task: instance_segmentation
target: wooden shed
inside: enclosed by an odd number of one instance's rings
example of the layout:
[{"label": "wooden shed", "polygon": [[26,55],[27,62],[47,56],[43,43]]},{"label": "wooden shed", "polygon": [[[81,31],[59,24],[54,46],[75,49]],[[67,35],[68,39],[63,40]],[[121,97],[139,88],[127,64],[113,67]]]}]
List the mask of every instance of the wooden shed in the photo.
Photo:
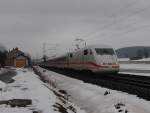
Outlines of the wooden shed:
[{"label": "wooden shed", "polygon": [[28,57],[27,57],[23,55],[21,55],[17,56],[14,60],[14,63],[15,67],[21,68],[22,67],[27,67],[28,65]]}]

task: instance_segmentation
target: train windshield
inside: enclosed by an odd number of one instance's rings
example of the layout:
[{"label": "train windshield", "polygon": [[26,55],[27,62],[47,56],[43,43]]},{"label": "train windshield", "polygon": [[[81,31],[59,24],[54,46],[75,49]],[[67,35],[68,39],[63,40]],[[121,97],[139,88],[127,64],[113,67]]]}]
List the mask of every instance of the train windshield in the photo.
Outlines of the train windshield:
[{"label": "train windshield", "polygon": [[99,55],[114,55],[115,54],[113,49],[109,48],[95,48],[96,53]]}]

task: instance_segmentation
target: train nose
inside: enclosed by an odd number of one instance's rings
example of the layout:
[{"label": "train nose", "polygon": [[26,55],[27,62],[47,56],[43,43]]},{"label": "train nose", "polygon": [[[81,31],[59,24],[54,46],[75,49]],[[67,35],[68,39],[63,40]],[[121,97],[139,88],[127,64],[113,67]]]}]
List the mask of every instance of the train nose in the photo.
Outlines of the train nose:
[{"label": "train nose", "polygon": [[109,55],[102,55],[104,56],[99,56],[98,61],[100,64],[109,65],[118,63],[117,62],[117,60],[115,56]]},{"label": "train nose", "polygon": [[100,66],[99,69],[99,71],[112,72],[118,72],[120,67],[119,68],[119,64],[118,64],[116,56],[112,55],[102,55],[104,56],[99,56],[99,61],[98,61]]}]

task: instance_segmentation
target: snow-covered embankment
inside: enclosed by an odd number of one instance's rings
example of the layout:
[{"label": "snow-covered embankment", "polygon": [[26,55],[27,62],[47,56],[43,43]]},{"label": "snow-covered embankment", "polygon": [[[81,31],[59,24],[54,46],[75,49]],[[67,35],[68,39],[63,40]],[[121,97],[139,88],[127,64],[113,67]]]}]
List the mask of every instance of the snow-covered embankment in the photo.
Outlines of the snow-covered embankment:
[{"label": "snow-covered embankment", "polygon": [[42,76],[46,76],[44,77],[48,80],[53,80],[57,86],[57,87],[66,91],[67,91],[68,94],[71,95],[71,99],[79,106],[84,109],[89,113],[115,113],[119,112],[124,113],[150,113],[150,109],[149,108],[150,102],[139,98],[133,95],[129,95],[129,94],[117,91],[111,90],[94,85],[88,84],[83,82],[79,80],[73,79],[51,71],[42,71],[45,70],[39,67],[35,67],[39,70],[38,71],[42,73]]},{"label": "snow-covered embankment", "polygon": [[[39,76],[36,75],[32,70],[26,69],[16,69],[17,73],[17,74],[14,78],[13,76],[14,82],[12,83],[6,84],[2,82],[0,82],[1,89],[0,92],[0,113],[85,113],[85,112],[72,103],[68,101],[66,97],[68,97],[63,90],[59,90],[53,86],[51,86],[48,84],[40,80]],[[28,100],[28,104],[27,102]]]}]

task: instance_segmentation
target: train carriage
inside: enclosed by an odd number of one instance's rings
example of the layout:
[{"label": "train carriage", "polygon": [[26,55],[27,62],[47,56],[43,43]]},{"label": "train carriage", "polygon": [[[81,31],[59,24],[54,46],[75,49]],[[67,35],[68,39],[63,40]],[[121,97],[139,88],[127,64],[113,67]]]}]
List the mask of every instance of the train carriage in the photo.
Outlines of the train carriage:
[{"label": "train carriage", "polygon": [[47,65],[51,67],[64,68],[79,70],[87,70],[91,71],[95,73],[103,73],[107,72],[111,73],[118,72],[119,70],[119,65],[117,61],[117,56],[115,52],[111,46],[101,45],[95,45],[93,46],[88,46],[86,47],[73,52],[70,52],[60,57],[59,57],[52,59],[46,63]]},{"label": "train carriage", "polygon": [[72,68],[78,70],[89,70],[93,72],[118,72],[119,70],[119,65],[117,61],[117,56],[115,52],[112,47],[104,45],[102,46],[97,45],[99,46],[93,45],[95,46],[89,46],[84,48],[77,51],[72,54],[71,58],[69,58],[69,65],[70,67],[68,68]]}]

